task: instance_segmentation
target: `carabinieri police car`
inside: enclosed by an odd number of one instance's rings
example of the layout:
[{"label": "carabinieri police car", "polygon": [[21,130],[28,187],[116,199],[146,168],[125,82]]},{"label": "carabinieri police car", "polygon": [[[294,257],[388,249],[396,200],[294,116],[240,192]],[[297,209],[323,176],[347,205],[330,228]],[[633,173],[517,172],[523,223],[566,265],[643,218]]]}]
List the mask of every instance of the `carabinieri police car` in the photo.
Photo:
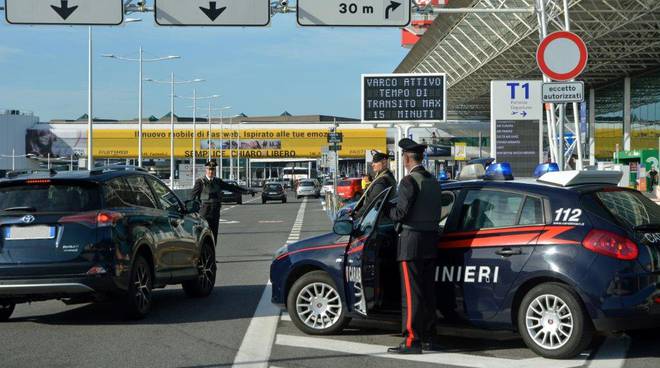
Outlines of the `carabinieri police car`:
[{"label": "carabinieri police car", "polygon": [[[510,176],[504,164],[490,165],[485,179],[443,183],[441,238],[435,278],[437,285],[437,311],[445,320],[457,320],[488,329],[508,329],[518,331],[528,347],[545,358],[564,358],[576,356],[591,342],[594,332],[654,327],[660,325],[660,207],[635,190],[617,187],[621,173],[589,171],[548,172],[536,180],[485,180],[497,176]],[[341,218],[335,221],[334,232],[287,245],[279,249],[271,266],[272,302],[286,307],[294,324],[307,334],[332,334],[340,332],[352,318],[387,319],[400,318],[401,293],[396,256],[397,235],[391,221],[382,213],[387,192],[383,192],[361,219]]]}]

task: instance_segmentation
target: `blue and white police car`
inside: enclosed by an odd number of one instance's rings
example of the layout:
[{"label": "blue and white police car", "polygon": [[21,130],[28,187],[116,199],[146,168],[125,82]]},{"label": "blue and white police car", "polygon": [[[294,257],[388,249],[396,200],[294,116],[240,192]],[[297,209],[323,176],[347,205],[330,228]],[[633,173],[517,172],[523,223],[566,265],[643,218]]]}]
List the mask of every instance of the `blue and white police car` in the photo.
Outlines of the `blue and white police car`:
[{"label": "blue and white police car", "polygon": [[[486,180],[498,176],[511,176],[496,163],[490,166],[484,180],[468,180],[443,183],[441,238],[435,278],[437,285],[437,313],[446,320],[461,321],[487,329],[508,329],[518,331],[528,347],[545,358],[566,358],[575,356],[588,346],[595,332],[648,328],[660,325],[660,207],[636,191],[617,186],[621,173],[590,171],[548,172],[536,180]],[[395,260],[397,237],[393,224],[382,212],[387,193],[383,192],[361,219],[355,220],[345,217],[335,221],[334,232],[287,245],[279,249],[271,266],[272,302],[286,307],[294,324],[307,334],[337,334],[354,318],[385,319],[400,318],[401,293],[398,268]]]}]

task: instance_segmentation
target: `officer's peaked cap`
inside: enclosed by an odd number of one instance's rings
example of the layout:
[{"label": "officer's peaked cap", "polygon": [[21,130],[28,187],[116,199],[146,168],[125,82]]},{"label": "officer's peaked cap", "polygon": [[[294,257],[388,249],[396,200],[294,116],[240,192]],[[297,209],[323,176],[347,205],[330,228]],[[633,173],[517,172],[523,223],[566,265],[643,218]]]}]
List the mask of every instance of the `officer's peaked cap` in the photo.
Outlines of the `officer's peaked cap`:
[{"label": "officer's peaked cap", "polygon": [[384,160],[393,158],[389,155],[390,154],[380,152],[376,150],[371,150],[372,158],[373,158],[373,162],[378,162]]},{"label": "officer's peaked cap", "polygon": [[403,138],[398,142],[398,146],[405,152],[417,152],[422,153],[427,149],[427,145],[423,144],[419,144],[413,140],[408,138]]},{"label": "officer's peaked cap", "polygon": [[216,161],[215,160],[211,160],[207,162],[206,162],[205,166],[208,168],[216,168],[218,166]]}]

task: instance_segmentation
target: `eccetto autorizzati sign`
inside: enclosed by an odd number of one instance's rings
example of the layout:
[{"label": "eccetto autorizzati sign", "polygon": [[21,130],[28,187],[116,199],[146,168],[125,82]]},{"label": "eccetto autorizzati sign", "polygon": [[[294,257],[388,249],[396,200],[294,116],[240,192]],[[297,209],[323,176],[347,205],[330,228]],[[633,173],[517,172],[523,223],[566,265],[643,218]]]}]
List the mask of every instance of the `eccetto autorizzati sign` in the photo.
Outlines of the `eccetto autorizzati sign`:
[{"label": "eccetto autorizzati sign", "polygon": [[[246,128],[240,130],[240,157],[245,158],[320,158],[323,147],[327,146],[328,130],[314,129],[252,129]],[[49,130],[29,129],[26,134],[26,153],[55,157],[67,157],[73,154],[84,155],[87,143],[86,132],[81,129],[64,129],[53,131]],[[138,129],[104,129],[100,127],[94,129],[93,147],[95,156],[106,158],[133,158],[138,156]],[[363,158],[365,150],[375,149],[381,151],[386,150],[386,129],[338,129],[343,135],[342,149],[339,153],[342,158]],[[207,157],[210,143],[213,157],[229,157],[230,153],[234,156],[238,156],[239,133],[237,129],[224,129],[222,137],[220,129],[213,129],[210,141],[207,132],[201,123],[197,130],[196,143],[197,150],[196,155],[199,159]],[[143,131],[143,156],[150,158],[168,158],[170,154],[170,129],[145,129]],[[174,134],[175,156],[179,158],[188,158],[192,156],[193,129],[176,129]]]}]

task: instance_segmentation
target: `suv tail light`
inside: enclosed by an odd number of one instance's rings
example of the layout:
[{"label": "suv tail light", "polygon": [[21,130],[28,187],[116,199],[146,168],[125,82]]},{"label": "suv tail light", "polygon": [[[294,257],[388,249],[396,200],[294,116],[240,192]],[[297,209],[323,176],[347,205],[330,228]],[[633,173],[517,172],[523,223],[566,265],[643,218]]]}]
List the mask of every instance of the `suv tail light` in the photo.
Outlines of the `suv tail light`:
[{"label": "suv tail light", "polygon": [[636,244],[627,238],[623,236],[607,231],[595,229],[589,232],[582,242],[582,245],[586,248],[596,253],[622,260],[635,260],[638,256],[638,248]]},{"label": "suv tail light", "polygon": [[100,212],[90,212],[74,215],[62,217],[59,222],[62,223],[77,223],[82,224],[89,227],[104,227],[113,226],[123,217],[120,213],[116,212],[108,211],[102,211]]}]

